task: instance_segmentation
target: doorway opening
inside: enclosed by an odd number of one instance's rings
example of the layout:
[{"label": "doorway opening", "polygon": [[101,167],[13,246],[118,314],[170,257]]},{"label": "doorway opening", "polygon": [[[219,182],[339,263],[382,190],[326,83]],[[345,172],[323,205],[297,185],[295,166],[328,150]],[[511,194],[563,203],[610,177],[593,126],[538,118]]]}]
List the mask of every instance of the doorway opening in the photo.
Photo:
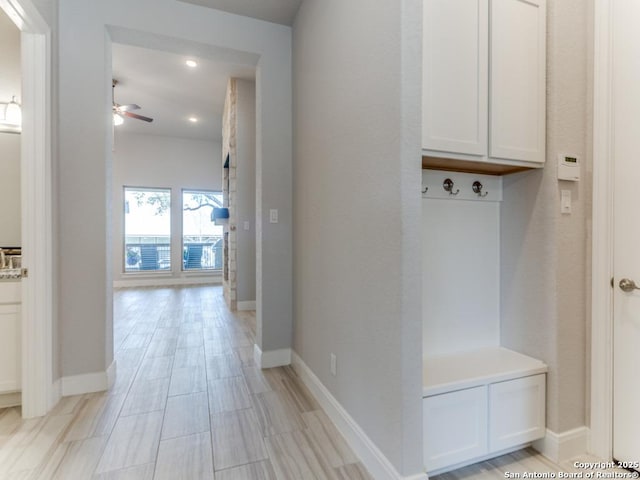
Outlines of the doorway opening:
[{"label": "doorway opening", "polygon": [[22,416],[26,418],[44,415],[60,398],[60,389],[53,379],[59,377],[53,346],[54,331],[53,272],[53,230],[52,207],[53,203],[51,129],[51,29],[30,0],[0,0],[0,7],[21,31],[22,127],[20,138],[21,241],[22,253],[21,305],[20,310],[22,375]]}]

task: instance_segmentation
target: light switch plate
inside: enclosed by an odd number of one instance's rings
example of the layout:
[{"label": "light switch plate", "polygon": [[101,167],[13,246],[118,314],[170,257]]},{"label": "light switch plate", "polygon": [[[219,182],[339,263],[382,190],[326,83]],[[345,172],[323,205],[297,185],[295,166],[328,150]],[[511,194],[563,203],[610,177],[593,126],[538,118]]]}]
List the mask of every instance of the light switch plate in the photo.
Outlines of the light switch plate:
[{"label": "light switch plate", "polygon": [[278,210],[276,209],[270,209],[270,223],[278,223]]},{"label": "light switch plate", "polygon": [[572,213],[571,196],[571,191],[569,190],[561,190],[561,213],[564,214],[570,214]]}]

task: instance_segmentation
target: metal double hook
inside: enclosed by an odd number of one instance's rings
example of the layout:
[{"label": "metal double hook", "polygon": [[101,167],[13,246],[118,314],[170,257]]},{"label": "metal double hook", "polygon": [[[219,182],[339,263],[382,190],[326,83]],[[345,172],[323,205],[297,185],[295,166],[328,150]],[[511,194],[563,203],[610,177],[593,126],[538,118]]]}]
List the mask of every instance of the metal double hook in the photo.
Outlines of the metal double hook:
[{"label": "metal double hook", "polygon": [[480,198],[486,197],[489,193],[487,192],[482,193],[483,186],[481,182],[477,181],[474,181],[473,185],[472,183],[472,188],[473,192],[477,194]]},{"label": "metal double hook", "polygon": [[460,190],[458,189],[457,188],[455,192],[453,191],[454,183],[450,178],[448,178],[444,180],[443,185],[443,189],[449,193],[450,195],[454,195],[454,196],[459,194]]}]

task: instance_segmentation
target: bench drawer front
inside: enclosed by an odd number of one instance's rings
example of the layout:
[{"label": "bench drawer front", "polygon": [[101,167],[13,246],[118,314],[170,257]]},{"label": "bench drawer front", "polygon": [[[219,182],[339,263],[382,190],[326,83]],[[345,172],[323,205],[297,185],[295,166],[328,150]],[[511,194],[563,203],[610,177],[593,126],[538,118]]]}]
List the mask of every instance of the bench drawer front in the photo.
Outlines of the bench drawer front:
[{"label": "bench drawer front", "polygon": [[492,384],[489,387],[489,447],[491,451],[497,451],[524,444],[543,437],[545,433],[545,374],[541,374]]},{"label": "bench drawer front", "polygon": [[488,453],[487,426],[487,386],[482,386],[423,398],[424,461],[427,471],[433,471],[446,466],[462,462]]}]

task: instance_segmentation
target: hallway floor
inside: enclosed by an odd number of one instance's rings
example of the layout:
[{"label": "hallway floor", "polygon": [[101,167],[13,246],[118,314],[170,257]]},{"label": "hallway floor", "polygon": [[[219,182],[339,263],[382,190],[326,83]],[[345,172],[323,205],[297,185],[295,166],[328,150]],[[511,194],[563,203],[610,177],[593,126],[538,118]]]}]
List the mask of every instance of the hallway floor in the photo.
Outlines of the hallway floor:
[{"label": "hallway floor", "polygon": [[[255,316],[253,312],[230,312],[223,301],[221,287],[198,287],[118,290],[114,295],[114,347],[118,371],[115,385],[109,392],[66,397],[44,418],[21,420],[19,407],[0,410],[0,480],[201,480],[324,480],[371,480],[370,476],[290,367],[261,370],[253,363]],[[431,480],[496,480],[509,478],[505,472],[587,472],[574,467],[572,462],[557,466],[530,448],[438,476]],[[592,457],[581,461],[598,461]]]},{"label": "hallway floor", "polygon": [[255,316],[253,312],[230,312],[223,301],[221,287],[202,287],[118,290],[114,292],[114,348],[117,361],[117,380],[110,392],[67,397],[45,418],[22,421],[18,408],[0,410],[0,480],[84,480],[157,480],[346,479],[371,479],[369,475],[290,367],[261,371],[253,362]]}]

